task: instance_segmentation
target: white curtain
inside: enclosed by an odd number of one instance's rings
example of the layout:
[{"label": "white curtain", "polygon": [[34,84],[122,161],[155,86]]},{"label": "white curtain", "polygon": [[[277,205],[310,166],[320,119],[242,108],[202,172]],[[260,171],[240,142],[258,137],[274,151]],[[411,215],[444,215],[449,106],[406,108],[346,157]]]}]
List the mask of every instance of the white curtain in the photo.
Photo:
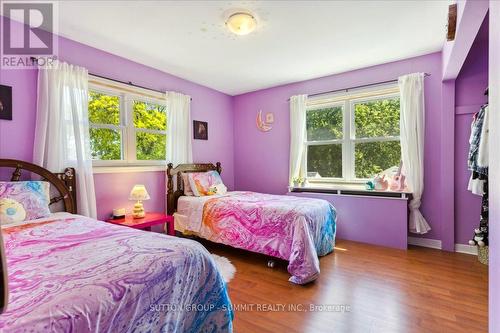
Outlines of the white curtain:
[{"label": "white curtain", "polygon": [[306,160],[304,144],[306,137],[306,111],[307,95],[298,95],[290,97],[290,148],[289,181],[289,185],[292,186],[294,178],[301,178],[305,179],[306,175]]},{"label": "white curtain", "polygon": [[54,172],[60,172],[66,167],[72,167],[76,168],[77,199],[78,213],[93,218],[97,218],[96,204],[89,135],[88,100],[88,73],[87,69],[60,62],[54,62],[51,66],[39,68],[38,77],[38,93],[35,138],[34,153],[33,157],[34,163],[42,166]]},{"label": "white curtain", "polygon": [[167,92],[167,139],[166,158],[167,162],[171,163],[175,166],[184,163],[193,163],[192,150],[192,129],[190,111],[190,104],[191,100],[190,96],[175,92]]},{"label": "white curtain", "polygon": [[406,176],[407,184],[412,193],[413,197],[409,205],[410,210],[409,223],[409,228],[412,233],[423,234],[427,233],[431,229],[419,209],[421,202],[421,198],[424,187],[424,146],[425,124],[424,87],[424,73],[415,73],[399,77],[400,101],[400,128],[401,150],[403,165],[402,172]]}]

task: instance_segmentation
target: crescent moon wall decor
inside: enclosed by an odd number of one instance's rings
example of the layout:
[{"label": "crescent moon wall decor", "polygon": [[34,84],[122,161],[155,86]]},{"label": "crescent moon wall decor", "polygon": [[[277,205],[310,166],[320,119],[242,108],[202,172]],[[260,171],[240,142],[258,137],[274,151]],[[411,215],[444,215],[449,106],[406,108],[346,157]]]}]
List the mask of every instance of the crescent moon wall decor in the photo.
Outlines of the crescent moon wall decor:
[{"label": "crescent moon wall decor", "polygon": [[258,129],[263,132],[267,132],[271,130],[272,128],[271,124],[274,122],[274,114],[272,113],[267,113],[265,117],[265,120],[262,119],[262,110],[259,110],[258,115],[257,113],[256,124]]}]

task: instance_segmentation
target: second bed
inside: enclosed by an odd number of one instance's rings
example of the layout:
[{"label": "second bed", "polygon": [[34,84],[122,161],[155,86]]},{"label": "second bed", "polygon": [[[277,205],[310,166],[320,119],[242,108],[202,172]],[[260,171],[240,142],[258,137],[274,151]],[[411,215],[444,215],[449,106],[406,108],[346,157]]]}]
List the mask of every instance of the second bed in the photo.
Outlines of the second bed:
[{"label": "second bed", "polygon": [[[209,164],[184,164],[167,170],[168,181],[167,202],[169,214],[174,214],[176,229],[181,232],[192,234],[210,241],[283,259],[289,261],[288,270],[291,275],[290,281],[297,284],[305,284],[316,279],[320,272],[318,256],[323,256],[333,251],[335,241],[336,221],[336,212],[333,206],[325,200],[304,198],[282,195],[274,195],[251,192],[234,191],[222,195],[200,196],[184,196],[182,172],[203,172],[211,170],[221,171],[219,162],[216,166]],[[173,190],[173,175],[177,175],[177,190]]]}]

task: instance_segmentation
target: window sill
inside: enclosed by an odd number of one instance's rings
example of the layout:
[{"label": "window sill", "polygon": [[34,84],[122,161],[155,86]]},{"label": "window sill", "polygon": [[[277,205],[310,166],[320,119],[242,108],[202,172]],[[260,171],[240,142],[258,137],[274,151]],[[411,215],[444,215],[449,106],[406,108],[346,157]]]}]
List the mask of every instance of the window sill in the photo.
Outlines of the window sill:
[{"label": "window sill", "polygon": [[324,185],[316,184],[312,185],[311,184],[301,187],[290,187],[288,192],[301,193],[299,192],[312,193],[320,193],[341,195],[364,196],[376,197],[408,199],[411,195],[411,192],[386,191],[367,190],[363,184],[332,184]]},{"label": "window sill", "polygon": [[155,165],[151,166],[93,166],[93,173],[96,174],[119,173],[129,173],[150,172],[154,172],[165,171],[166,167],[163,165]]}]

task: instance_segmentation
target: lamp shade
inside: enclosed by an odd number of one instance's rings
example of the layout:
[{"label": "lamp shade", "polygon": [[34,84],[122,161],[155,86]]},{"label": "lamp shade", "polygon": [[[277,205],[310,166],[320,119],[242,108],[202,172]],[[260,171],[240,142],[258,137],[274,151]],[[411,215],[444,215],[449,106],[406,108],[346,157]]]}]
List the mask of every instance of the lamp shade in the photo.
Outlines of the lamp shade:
[{"label": "lamp shade", "polygon": [[150,198],[145,186],[143,185],[135,185],[131,191],[129,196],[129,200],[149,200]]}]

